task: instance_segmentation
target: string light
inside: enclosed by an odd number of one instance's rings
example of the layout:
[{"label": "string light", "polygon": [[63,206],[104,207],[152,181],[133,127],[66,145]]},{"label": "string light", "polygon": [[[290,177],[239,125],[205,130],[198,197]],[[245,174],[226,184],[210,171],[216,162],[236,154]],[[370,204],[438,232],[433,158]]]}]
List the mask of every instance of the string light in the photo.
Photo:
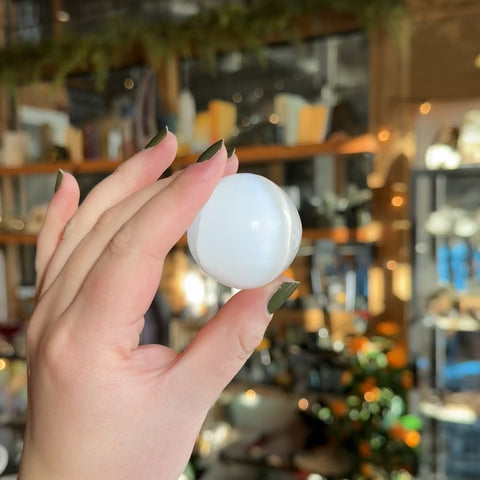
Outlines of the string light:
[{"label": "string light", "polygon": [[398,266],[398,262],[394,260],[390,260],[386,262],[386,268],[391,271],[395,270]]},{"label": "string light", "polygon": [[255,399],[257,394],[256,394],[255,390],[251,389],[250,389],[245,392],[245,397],[251,400]]},{"label": "string light", "polygon": [[384,142],[388,141],[390,138],[390,131],[387,129],[383,129],[378,132],[377,137],[379,141]]},{"label": "string light", "polygon": [[124,81],[124,88],[128,90],[132,90],[134,88],[135,84],[135,82],[130,78],[126,78]]},{"label": "string light", "polygon": [[269,117],[269,122],[274,125],[278,124],[280,120],[280,118],[278,114],[276,113],[272,113]]},{"label": "string light", "polygon": [[429,114],[431,110],[432,107],[430,102],[424,102],[419,106],[419,110],[420,114],[425,115]]},{"label": "string light", "polygon": [[241,125],[245,128],[247,128],[251,126],[251,119],[248,117],[243,117],[241,121]]},{"label": "string light", "polygon": [[260,87],[257,87],[254,92],[254,96],[259,99],[260,98],[262,98],[264,94],[264,90]]},{"label": "string light", "polygon": [[71,21],[70,20],[70,14],[67,12],[63,10],[58,10],[60,11],[57,11],[56,17],[59,22],[63,22],[63,23]]},{"label": "string light", "polygon": [[243,98],[242,94],[239,92],[235,92],[232,97],[233,102],[238,104],[242,102]]},{"label": "string light", "polygon": [[399,195],[396,195],[392,197],[391,201],[391,205],[398,208],[404,205],[404,199],[403,197]]},{"label": "string light", "polygon": [[380,396],[380,389],[377,387],[373,388],[373,389],[366,392],[365,391],[364,397],[365,401],[370,402],[374,402],[379,400]]},{"label": "string light", "polygon": [[305,411],[308,409],[309,403],[307,399],[305,398],[301,398],[298,402],[298,407],[301,411]]}]

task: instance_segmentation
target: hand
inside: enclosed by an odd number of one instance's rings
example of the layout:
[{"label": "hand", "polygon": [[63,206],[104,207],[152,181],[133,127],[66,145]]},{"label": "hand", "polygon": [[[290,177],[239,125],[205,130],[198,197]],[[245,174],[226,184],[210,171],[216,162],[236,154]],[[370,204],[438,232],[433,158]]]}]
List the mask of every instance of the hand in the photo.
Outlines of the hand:
[{"label": "hand", "polygon": [[239,292],[207,324],[182,354],[161,345],[138,346],[139,336],[144,324],[143,318],[158,288],[165,256],[186,230],[223,175],[235,174],[239,161],[234,154],[229,159],[223,146],[208,161],[193,164],[169,177],[157,180],[176,157],[176,137],[168,132],[160,143],[138,153],[95,187],[79,207],[79,188],[73,176],[66,173],[48,208],[45,223],[38,239],[36,264],[38,301],[27,332],[27,358],[29,401],[24,448],[19,480],[153,479],[177,480],[189,458],[197,435],[209,408],[261,340],[274,311],[297,286],[282,277],[261,288]]}]

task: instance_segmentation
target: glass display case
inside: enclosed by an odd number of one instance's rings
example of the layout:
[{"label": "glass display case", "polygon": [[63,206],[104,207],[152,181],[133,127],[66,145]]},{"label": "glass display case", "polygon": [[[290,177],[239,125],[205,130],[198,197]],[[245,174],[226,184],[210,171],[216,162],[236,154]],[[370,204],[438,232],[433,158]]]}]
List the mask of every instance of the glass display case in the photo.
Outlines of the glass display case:
[{"label": "glass display case", "polygon": [[412,250],[413,272],[412,323],[409,331],[411,351],[416,361],[418,385],[418,397],[412,403],[424,417],[423,451],[419,478],[432,479],[467,480],[478,478],[480,467],[480,450],[477,439],[480,432],[480,197],[478,190],[480,179],[480,165],[471,164],[450,170],[415,170],[412,175],[412,223],[413,241]]}]

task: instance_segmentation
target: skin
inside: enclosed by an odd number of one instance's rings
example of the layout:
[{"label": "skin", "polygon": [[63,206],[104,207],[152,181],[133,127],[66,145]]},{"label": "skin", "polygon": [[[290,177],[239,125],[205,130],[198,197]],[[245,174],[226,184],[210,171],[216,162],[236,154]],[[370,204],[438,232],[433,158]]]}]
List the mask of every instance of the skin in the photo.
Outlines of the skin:
[{"label": "skin", "polygon": [[145,314],[159,285],[165,255],[184,233],[221,178],[237,171],[239,161],[235,155],[229,158],[224,147],[208,161],[192,165],[168,178],[157,180],[174,160],[177,148],[176,137],[170,133],[161,143],[138,153],[97,186],[79,207],[79,187],[73,176],[67,173],[51,201],[37,245],[37,303],[27,331],[27,354],[29,405],[19,480],[152,479],[177,480],[189,459],[196,437],[208,411],[222,390],[232,379],[261,340],[271,318],[266,304],[285,278],[279,278],[264,287],[239,292],[206,325],[182,354],[161,345],[137,345]]}]

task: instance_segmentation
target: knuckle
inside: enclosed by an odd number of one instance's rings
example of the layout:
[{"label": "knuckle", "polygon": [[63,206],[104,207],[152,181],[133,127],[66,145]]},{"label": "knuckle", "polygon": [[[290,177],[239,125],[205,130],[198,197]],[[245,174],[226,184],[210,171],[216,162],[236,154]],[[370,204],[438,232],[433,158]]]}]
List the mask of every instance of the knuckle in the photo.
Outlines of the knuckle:
[{"label": "knuckle", "polygon": [[110,177],[119,177],[121,178],[125,176],[128,172],[130,163],[128,162],[122,162],[117,167],[110,175]]},{"label": "knuckle", "polygon": [[40,356],[42,362],[50,373],[57,376],[66,370],[68,371],[69,357],[69,336],[68,331],[64,328],[57,327],[55,328],[49,328],[40,341],[38,347],[38,353]]},{"label": "knuckle", "polygon": [[115,256],[119,255],[123,255],[131,249],[133,242],[133,234],[132,229],[126,224],[121,227],[112,237],[109,243],[107,248],[109,253]]},{"label": "knuckle", "polygon": [[66,223],[59,240],[63,243],[73,241],[82,235],[82,231],[86,230],[86,225],[74,216],[69,219]]},{"label": "knuckle", "polygon": [[75,225],[76,223],[72,217],[65,225],[63,233],[63,238],[65,238],[75,233]]},{"label": "knuckle", "polygon": [[244,362],[249,358],[257,346],[259,345],[263,338],[264,334],[264,330],[259,328],[244,328],[238,331],[235,331],[235,338],[234,336],[235,348],[231,350],[233,351],[235,356],[235,359]]},{"label": "knuckle", "polygon": [[94,226],[94,230],[101,234],[106,231],[108,232],[115,224],[116,217],[116,213],[113,209],[109,209],[102,213],[97,220]]}]

